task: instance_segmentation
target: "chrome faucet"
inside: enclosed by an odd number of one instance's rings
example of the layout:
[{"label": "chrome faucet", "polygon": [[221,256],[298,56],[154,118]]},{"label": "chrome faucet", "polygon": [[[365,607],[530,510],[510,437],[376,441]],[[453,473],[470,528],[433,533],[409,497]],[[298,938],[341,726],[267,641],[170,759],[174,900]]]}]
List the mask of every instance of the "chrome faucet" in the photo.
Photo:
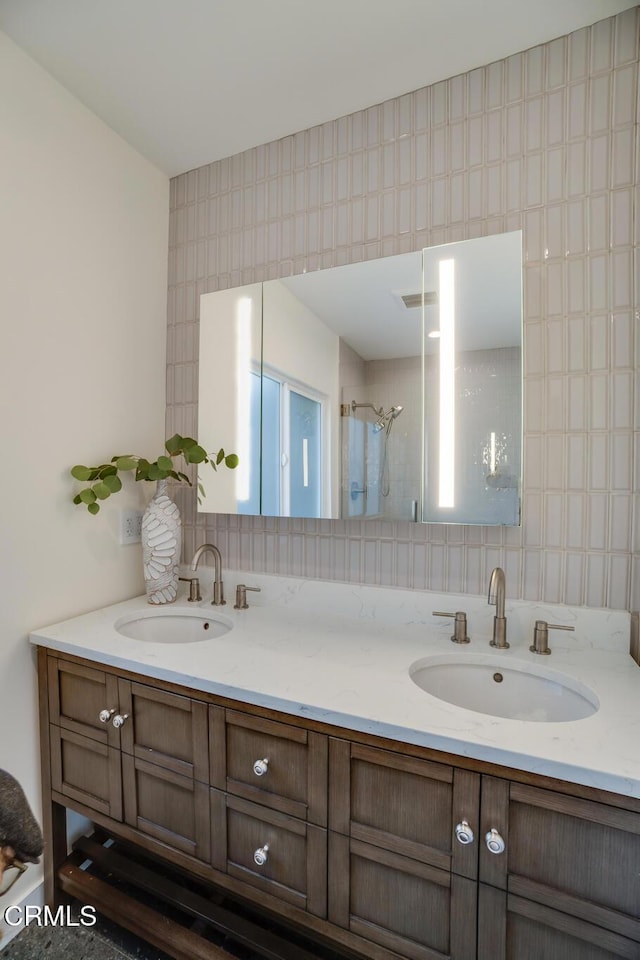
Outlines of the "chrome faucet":
[{"label": "chrome faucet", "polygon": [[224,590],[222,578],[222,561],[219,549],[214,544],[205,543],[198,548],[195,553],[192,562],[191,568],[194,572],[197,570],[198,564],[203,554],[208,551],[212,552],[214,557],[214,576],[212,605],[223,605],[227,602],[224,599]]},{"label": "chrome faucet", "polygon": [[492,572],[489,585],[488,599],[488,603],[496,606],[496,614],[494,618],[493,637],[490,643],[491,646],[502,649],[510,648],[506,638],[507,636],[507,621],[505,615],[505,576],[504,572],[500,567],[496,567]]}]

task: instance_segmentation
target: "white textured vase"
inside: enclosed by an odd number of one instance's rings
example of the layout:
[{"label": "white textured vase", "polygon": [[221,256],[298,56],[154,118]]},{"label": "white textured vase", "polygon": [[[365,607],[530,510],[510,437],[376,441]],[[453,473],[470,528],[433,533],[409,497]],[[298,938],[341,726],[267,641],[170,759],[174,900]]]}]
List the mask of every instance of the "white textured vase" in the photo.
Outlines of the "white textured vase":
[{"label": "white textured vase", "polygon": [[158,480],[155,495],[147,506],[142,519],[141,535],[143,551],[143,562],[147,601],[153,604],[172,603],[177,597],[179,566],[181,550],[181,519],[179,509],[167,494],[167,480]]}]

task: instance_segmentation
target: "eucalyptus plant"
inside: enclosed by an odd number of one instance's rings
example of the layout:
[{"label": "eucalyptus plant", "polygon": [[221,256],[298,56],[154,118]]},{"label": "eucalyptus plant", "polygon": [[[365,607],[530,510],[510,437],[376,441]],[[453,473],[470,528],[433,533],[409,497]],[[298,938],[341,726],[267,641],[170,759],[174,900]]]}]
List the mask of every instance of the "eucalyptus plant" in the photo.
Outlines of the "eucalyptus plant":
[{"label": "eucalyptus plant", "polygon": [[[135,471],[135,481],[153,481],[171,479],[192,485],[191,479],[183,472],[176,467],[175,461],[182,457],[186,464],[210,464],[215,471],[221,464],[233,470],[239,463],[237,454],[226,454],[222,448],[216,453],[209,454],[195,439],[176,434],[165,442],[166,453],[151,461],[133,454],[118,455],[113,457],[109,463],[93,466],[76,465],[69,470],[73,478],[85,484],[82,490],[74,496],[73,503],[79,505],[84,504],[90,513],[94,515],[100,511],[100,503],[119,491],[122,487],[121,473]],[[198,484],[200,493],[204,493],[202,487]]]}]

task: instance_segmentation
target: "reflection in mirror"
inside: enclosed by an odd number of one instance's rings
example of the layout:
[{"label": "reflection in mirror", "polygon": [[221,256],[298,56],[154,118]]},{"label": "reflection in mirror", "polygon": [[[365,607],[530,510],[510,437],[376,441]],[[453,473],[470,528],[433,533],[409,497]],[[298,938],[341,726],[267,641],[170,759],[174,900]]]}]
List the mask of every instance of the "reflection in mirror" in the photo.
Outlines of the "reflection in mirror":
[{"label": "reflection in mirror", "polygon": [[424,249],[424,314],[425,334],[424,367],[424,462],[423,521],[516,525],[520,522],[521,443],[522,425],[522,374],[521,345],[522,323],[522,265],[521,232],[516,232]]},{"label": "reflection in mirror", "polygon": [[[206,295],[201,298],[199,437],[239,453],[238,479],[199,472],[208,485],[200,510],[279,516],[419,520],[466,523],[518,523],[521,443],[521,238],[519,233],[432,248],[422,252],[359,263]],[[447,295],[440,262],[454,261],[454,291],[448,299],[455,322],[455,335],[446,336]],[[444,337],[427,337],[437,329]]]},{"label": "reflection in mirror", "polygon": [[[283,501],[278,515],[415,520],[420,491],[421,411],[421,310],[408,309],[402,297],[420,295],[422,284],[422,254],[416,253],[368,261],[264,283],[263,350],[266,374],[273,368],[292,372],[301,389],[318,400],[317,415],[324,428],[318,454],[324,481],[322,513],[290,513]],[[299,467],[296,476],[291,463],[290,489],[313,482]],[[296,352],[289,350],[288,366],[282,366],[283,343],[295,342]],[[288,445],[283,461],[290,455]],[[395,422],[402,411],[402,421]]]},{"label": "reflection in mirror", "polygon": [[337,517],[337,494],[339,478],[337,437],[339,398],[338,382],[339,348],[338,337],[317,309],[313,296],[305,296],[306,285],[302,284],[302,296],[297,281],[307,281],[322,274],[307,274],[297,278],[268,281],[263,284],[263,335],[262,354],[263,368],[262,513],[266,515],[308,517]]}]

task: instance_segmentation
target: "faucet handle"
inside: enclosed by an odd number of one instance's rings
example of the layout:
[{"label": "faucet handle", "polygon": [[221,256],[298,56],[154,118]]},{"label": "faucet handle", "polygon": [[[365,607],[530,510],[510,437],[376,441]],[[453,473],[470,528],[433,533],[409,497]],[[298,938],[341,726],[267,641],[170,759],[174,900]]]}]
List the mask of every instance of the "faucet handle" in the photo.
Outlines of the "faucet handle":
[{"label": "faucet handle", "polygon": [[454,618],[454,633],[450,638],[453,643],[465,644],[470,642],[470,638],[467,634],[467,617],[465,612],[459,611],[453,613],[447,612],[433,611],[432,616],[441,616]]},{"label": "faucet handle", "polygon": [[179,577],[180,581],[188,582],[190,584],[188,602],[198,602],[202,600],[202,597],[200,593],[199,582],[199,578],[195,577],[190,578],[188,577]]},{"label": "faucet handle", "polygon": [[247,586],[244,584],[238,584],[236,588],[236,601],[234,605],[234,609],[248,609],[248,605],[246,595],[247,591],[257,592],[261,592],[261,588],[257,587]]},{"label": "faucet handle", "polygon": [[532,645],[529,648],[531,652],[542,655],[550,655],[552,651],[548,646],[548,630],[553,629],[569,631],[576,631],[573,626],[550,624],[542,620],[536,620],[534,630],[534,636]]}]

